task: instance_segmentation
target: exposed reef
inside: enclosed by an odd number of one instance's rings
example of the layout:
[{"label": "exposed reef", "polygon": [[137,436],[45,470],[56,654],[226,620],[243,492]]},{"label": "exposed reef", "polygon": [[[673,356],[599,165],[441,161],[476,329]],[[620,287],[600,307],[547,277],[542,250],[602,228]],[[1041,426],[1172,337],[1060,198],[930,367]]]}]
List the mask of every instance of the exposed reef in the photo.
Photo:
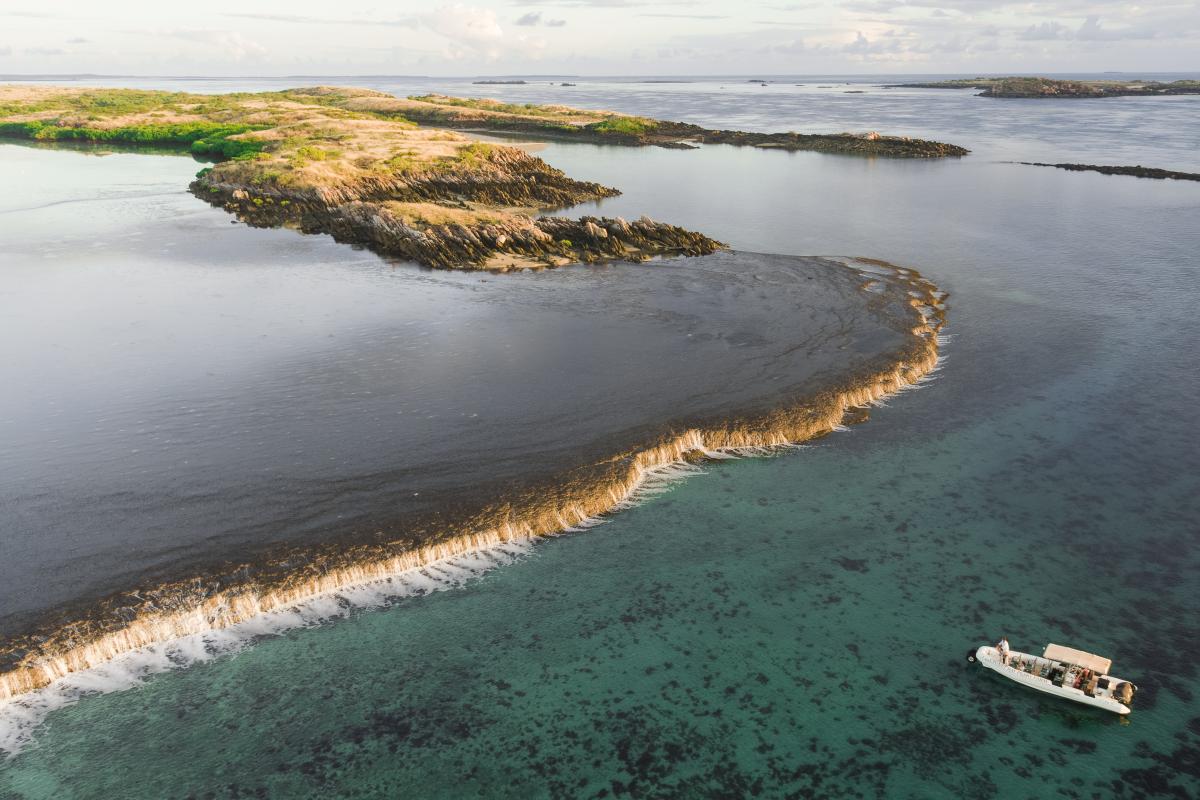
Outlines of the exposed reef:
[{"label": "exposed reef", "polygon": [[1063,80],[1040,77],[998,77],[988,78],[977,78],[889,85],[888,88],[981,89],[979,96],[998,98],[1070,98],[1083,99],[1128,96],[1159,96],[1193,94],[1200,94],[1200,81],[1180,80],[1174,82],[1101,80]]},{"label": "exposed reef", "polygon": [[[864,419],[867,406],[920,380],[938,365],[938,332],[944,323],[944,295],[914,271],[865,260],[832,261],[746,254],[753,272],[738,268],[742,254],[722,253],[712,257],[710,277],[723,276],[729,287],[721,296],[743,298],[737,302],[761,304],[760,292],[795,293],[783,303],[792,307],[825,281],[849,304],[829,311],[842,321],[837,341],[854,342],[851,361],[840,344],[830,347],[829,363],[854,364],[853,368],[832,369],[822,366],[797,390],[763,389],[754,400],[697,419],[686,415],[651,428],[628,430],[605,441],[571,448],[577,464],[543,480],[498,492],[485,501],[446,507],[406,521],[395,531],[381,531],[355,538],[278,548],[270,555],[120,592],[101,601],[65,608],[5,640],[0,658],[0,698],[10,698],[45,686],[57,678],[100,665],[140,647],[230,626],[269,612],[423,566],[442,559],[511,541],[553,534],[626,506],[647,478],[672,465],[738,453],[759,452],[824,435],[848,421]],[[646,276],[660,276],[665,307],[674,309],[679,285],[658,270],[638,270]],[[795,358],[811,360],[816,340],[779,342],[780,350]],[[847,311],[875,319],[869,330],[845,330]],[[795,330],[809,330],[807,323],[797,318]],[[772,371],[782,362],[771,356]]]},{"label": "exposed reef", "polygon": [[1064,163],[1018,162],[1023,165],[1049,167],[1071,171],[1092,171],[1108,175],[1120,175],[1154,179],[1166,179],[1196,181],[1200,181],[1200,174],[1175,171],[1139,166],[1119,166]]}]

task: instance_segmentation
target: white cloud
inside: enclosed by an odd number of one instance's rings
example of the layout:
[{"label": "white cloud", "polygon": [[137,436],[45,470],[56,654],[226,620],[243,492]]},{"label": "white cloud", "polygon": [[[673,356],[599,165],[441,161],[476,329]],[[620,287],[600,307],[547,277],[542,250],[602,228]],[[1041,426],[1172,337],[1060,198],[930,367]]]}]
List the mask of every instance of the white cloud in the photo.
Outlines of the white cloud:
[{"label": "white cloud", "polygon": [[895,54],[901,52],[902,44],[896,40],[885,41],[871,40],[859,30],[854,41],[843,46],[843,52],[865,58],[887,54]]},{"label": "white cloud", "polygon": [[[422,16],[421,21],[426,28],[448,40],[448,46],[443,49],[442,55],[449,60],[461,61],[473,57],[482,57],[491,63],[504,58],[524,61],[541,59],[548,44],[541,37],[523,34],[507,35],[498,19],[496,12],[491,9],[454,3]],[[548,20],[543,23],[553,27],[560,27],[557,20]]]},{"label": "white cloud", "polygon": [[200,44],[217,49],[227,58],[237,61],[260,59],[267,54],[267,48],[237,32],[218,30],[192,29],[173,29],[159,33],[166,36]]},{"label": "white cloud", "polygon": [[498,20],[496,12],[490,9],[456,3],[448,6],[443,6],[424,16],[422,20],[429,29],[454,42],[482,50],[494,48],[504,39],[504,32]]},{"label": "white cloud", "polygon": [[1027,41],[1046,41],[1070,38],[1072,32],[1067,26],[1055,21],[1047,21],[1035,25],[1031,25],[1020,33],[1017,38]]},{"label": "white cloud", "polygon": [[535,27],[540,25],[544,25],[548,27],[562,27],[566,25],[566,20],[560,19],[543,18],[541,12],[534,11],[524,14],[513,23],[517,26],[528,27]]},{"label": "white cloud", "polygon": [[1088,16],[1075,34],[1077,39],[1085,41],[1112,41],[1138,39],[1148,39],[1157,38],[1156,31],[1136,28],[1128,28],[1117,30],[1110,30],[1101,26],[1099,16]]}]

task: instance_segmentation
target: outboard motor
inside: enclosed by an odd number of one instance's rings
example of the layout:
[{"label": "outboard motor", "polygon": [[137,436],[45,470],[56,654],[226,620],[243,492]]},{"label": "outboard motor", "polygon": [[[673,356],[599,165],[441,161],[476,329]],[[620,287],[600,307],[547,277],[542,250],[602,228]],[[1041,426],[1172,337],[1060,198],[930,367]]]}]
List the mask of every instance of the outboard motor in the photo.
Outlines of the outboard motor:
[{"label": "outboard motor", "polygon": [[1118,684],[1113,690],[1113,696],[1121,703],[1127,706],[1131,705],[1136,688],[1132,683],[1125,681]]},{"label": "outboard motor", "polygon": [[968,663],[975,663],[977,660],[977,648],[971,648],[966,655],[966,659]]}]

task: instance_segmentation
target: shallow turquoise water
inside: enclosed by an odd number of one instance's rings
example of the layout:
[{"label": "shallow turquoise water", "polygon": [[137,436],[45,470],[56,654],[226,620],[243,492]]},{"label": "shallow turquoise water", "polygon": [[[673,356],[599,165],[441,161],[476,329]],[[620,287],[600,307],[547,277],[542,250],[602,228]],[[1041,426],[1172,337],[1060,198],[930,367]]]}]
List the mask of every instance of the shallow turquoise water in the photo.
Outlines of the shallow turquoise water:
[{"label": "shallow turquoise water", "polygon": [[[0,797],[615,797],[1193,797],[1200,793],[1200,717],[1194,697],[1200,612],[1200,447],[1193,403],[1200,391],[1197,265],[1199,191],[1194,186],[1019,168],[991,161],[986,150],[961,163],[907,164],[709,148],[699,154],[557,146],[542,155],[568,172],[626,188],[604,211],[669,219],[762,251],[870,254],[918,267],[951,293],[949,360],[938,381],[875,412],[870,422],[784,457],[722,464],[594,530],[546,541],[525,559],[461,588],[262,641],[239,655],[152,677],[135,690],[98,695],[52,713],[29,747],[0,765]],[[967,648],[1002,635],[1029,651],[1054,640],[1103,653],[1142,688],[1129,720],[1043,697],[966,666]],[[1004,144],[1037,159],[1037,141],[1017,138]]]},{"label": "shallow turquoise water", "polygon": [[[1185,480],[1160,486],[1131,508],[1108,459],[1137,459],[1138,429],[1111,441],[1083,424],[1062,383],[1047,387],[1045,399],[931,438],[884,435],[897,413],[789,457],[724,465],[588,533],[549,541],[524,562],[498,570],[467,588],[403,602],[395,608],[265,641],[235,658],[158,676],[135,691],[99,696],[54,714],[37,744],[11,763],[3,785],[23,797],[202,796],[467,796],[821,796],[952,797],[975,796],[1107,796],[1186,795],[1194,789],[1194,710],[1185,682],[1195,599],[1194,564],[1162,557],[1150,531],[1170,530],[1176,514],[1197,511]],[[968,667],[961,657],[967,646],[1003,630],[1017,643],[1062,637],[1115,655],[1122,674],[1135,675],[1144,689],[1129,725],[1104,713],[1029,694]],[[1082,478],[1094,497],[1065,496],[1060,481]],[[903,400],[911,407],[937,391]]]}]

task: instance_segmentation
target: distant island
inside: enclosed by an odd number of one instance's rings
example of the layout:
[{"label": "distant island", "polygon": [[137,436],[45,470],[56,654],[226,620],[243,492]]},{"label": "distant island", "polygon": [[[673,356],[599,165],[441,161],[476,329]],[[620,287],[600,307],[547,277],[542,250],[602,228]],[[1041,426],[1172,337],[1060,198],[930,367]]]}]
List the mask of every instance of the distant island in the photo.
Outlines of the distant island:
[{"label": "distant island", "polygon": [[1010,77],[988,78],[977,78],[889,85],[888,88],[981,89],[979,96],[998,98],[1077,98],[1084,99],[1129,96],[1154,96],[1200,94],[1200,80],[1180,80],[1168,83],[1152,81],[1084,80],[1062,80],[1039,77]]},{"label": "distant island", "polygon": [[1090,164],[1068,163],[1016,162],[1023,165],[1055,168],[1070,171],[1090,171],[1108,175],[1120,175],[1151,179],[1173,180],[1200,181],[1200,174],[1138,166],[1094,165]]},{"label": "distant island", "polygon": [[473,85],[528,85],[528,82],[524,80],[481,80],[477,81],[473,81]]}]

